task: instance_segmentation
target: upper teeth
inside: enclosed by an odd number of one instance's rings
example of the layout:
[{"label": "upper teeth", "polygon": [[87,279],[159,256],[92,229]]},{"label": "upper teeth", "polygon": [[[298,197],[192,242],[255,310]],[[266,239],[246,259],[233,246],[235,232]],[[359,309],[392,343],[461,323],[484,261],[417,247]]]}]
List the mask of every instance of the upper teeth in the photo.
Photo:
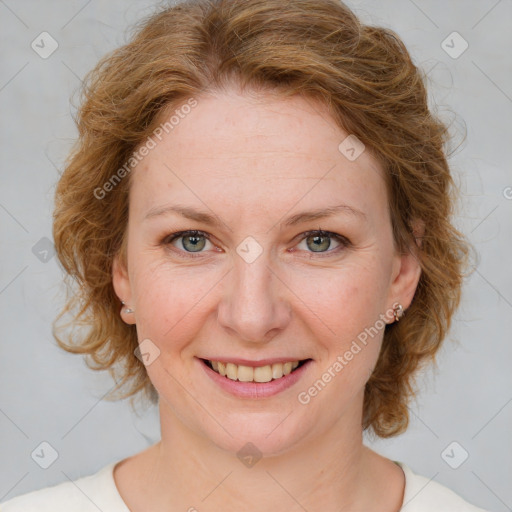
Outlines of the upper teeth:
[{"label": "upper teeth", "polygon": [[218,361],[210,361],[214,370],[226,377],[232,380],[237,380],[245,382],[270,382],[271,380],[280,378],[284,375],[288,375],[293,370],[298,367],[299,361],[288,362],[284,363],[276,363],[259,367],[252,367],[230,363],[226,363]]}]

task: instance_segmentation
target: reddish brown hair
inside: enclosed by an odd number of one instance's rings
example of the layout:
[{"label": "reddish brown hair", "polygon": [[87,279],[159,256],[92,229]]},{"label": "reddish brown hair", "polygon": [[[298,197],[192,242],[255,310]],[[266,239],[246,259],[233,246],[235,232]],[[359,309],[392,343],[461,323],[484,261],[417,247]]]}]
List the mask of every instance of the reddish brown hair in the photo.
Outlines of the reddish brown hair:
[{"label": "reddish brown hair", "polygon": [[78,287],[71,286],[67,304],[55,324],[67,313],[73,314],[72,325],[88,328],[64,340],[53,330],[59,345],[70,352],[88,354],[90,368],[109,369],[117,382],[118,397],[132,396],[143,390],[154,400],[156,394],[143,365],[133,354],[138,345],[135,326],[125,324],[119,316],[120,302],[112,287],[112,260],[117,253],[126,264],[125,243],[130,181],[130,174],[120,180],[99,200],[95,192],[111,179],[153,131],[162,116],[190,99],[235,83],[243,90],[268,90],[284,96],[300,95],[325,103],[336,123],[348,133],[356,135],[381,163],[386,172],[395,245],[405,252],[415,244],[412,228],[415,219],[420,219],[425,227],[418,256],[423,271],[412,304],[401,322],[387,326],[378,363],[366,386],[362,424],[384,438],[404,431],[408,422],[407,402],[414,392],[413,377],[422,363],[433,359],[446,334],[459,299],[464,265],[469,249],[463,237],[451,224],[453,184],[445,153],[447,127],[429,111],[423,78],[400,39],[391,30],[363,25],[347,7],[335,0],[195,0],[168,7],[142,22],[131,41],[104,58],[86,78],[77,122],[80,135],[56,189],[53,238],[61,264]]}]

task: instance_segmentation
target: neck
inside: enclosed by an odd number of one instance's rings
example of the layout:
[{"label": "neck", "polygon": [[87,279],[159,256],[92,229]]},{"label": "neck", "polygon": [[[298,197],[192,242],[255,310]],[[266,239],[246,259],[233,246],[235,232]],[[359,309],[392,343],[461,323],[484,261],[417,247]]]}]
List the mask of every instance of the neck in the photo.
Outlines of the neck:
[{"label": "neck", "polygon": [[245,465],[234,453],[221,449],[208,439],[187,428],[168,407],[160,404],[160,412],[162,431],[162,440],[148,450],[144,471],[140,477],[146,482],[144,495],[152,497],[151,510],[225,510],[227,503],[232,510],[256,511],[276,509],[281,510],[335,511],[358,509],[374,502],[373,490],[378,490],[375,477],[377,469],[376,460],[377,455],[363,445],[360,421],[347,422],[345,418],[341,418],[329,430],[298,442],[284,453],[264,457],[256,462],[247,459]]}]

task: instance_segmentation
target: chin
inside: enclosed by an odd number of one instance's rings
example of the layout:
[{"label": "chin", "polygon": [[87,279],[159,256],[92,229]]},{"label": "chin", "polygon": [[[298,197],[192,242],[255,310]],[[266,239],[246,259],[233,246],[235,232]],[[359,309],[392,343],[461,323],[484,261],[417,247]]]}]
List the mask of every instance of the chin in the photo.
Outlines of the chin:
[{"label": "chin", "polygon": [[225,430],[214,423],[208,431],[203,431],[203,435],[219,448],[236,455],[241,461],[244,456],[265,457],[275,457],[286,453],[293,449],[296,444],[306,437],[309,426],[305,421],[298,421],[298,414],[281,411],[273,413],[263,412],[251,412],[244,415],[239,414],[223,419],[222,425]]}]

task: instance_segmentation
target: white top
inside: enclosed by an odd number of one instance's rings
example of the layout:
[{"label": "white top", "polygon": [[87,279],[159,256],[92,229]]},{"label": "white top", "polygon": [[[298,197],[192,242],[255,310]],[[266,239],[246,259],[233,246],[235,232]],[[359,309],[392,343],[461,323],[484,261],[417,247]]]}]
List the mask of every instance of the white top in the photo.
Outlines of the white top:
[{"label": "white top", "polygon": [[[97,512],[101,510],[105,512],[130,512],[117,490],[113,475],[113,471],[116,461],[104,467],[95,474],[77,479],[73,482],[65,482],[49,487],[27,493],[0,504],[0,512]],[[405,490],[403,504],[400,511],[407,512],[487,512],[470,504],[445,487],[422,476],[414,474],[409,467],[402,463],[394,461],[403,469],[405,476]]]}]

